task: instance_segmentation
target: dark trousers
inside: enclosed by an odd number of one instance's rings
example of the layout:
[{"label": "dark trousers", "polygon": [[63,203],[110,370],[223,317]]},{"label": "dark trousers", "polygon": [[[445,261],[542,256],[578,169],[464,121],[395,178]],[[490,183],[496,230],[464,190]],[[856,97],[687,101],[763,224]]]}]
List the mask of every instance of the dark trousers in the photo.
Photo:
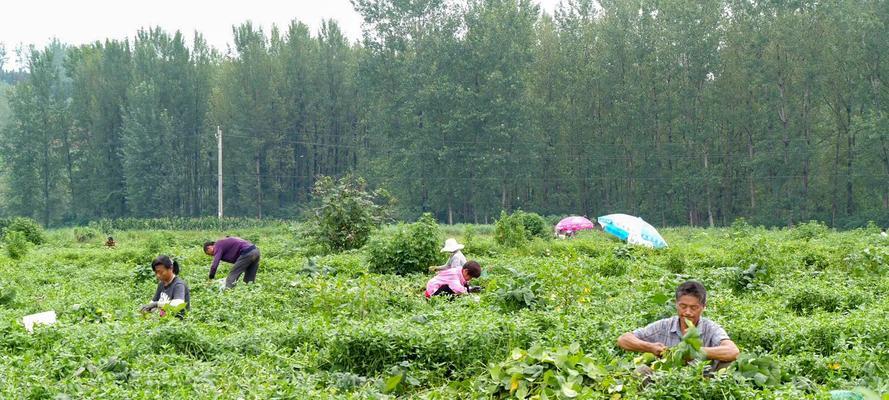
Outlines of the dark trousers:
[{"label": "dark trousers", "polygon": [[259,265],[260,257],[260,252],[258,248],[254,248],[254,249],[244,254],[240,255],[226,279],[225,284],[227,288],[232,288],[243,273],[244,275],[244,282],[247,283],[254,282],[255,280]]}]

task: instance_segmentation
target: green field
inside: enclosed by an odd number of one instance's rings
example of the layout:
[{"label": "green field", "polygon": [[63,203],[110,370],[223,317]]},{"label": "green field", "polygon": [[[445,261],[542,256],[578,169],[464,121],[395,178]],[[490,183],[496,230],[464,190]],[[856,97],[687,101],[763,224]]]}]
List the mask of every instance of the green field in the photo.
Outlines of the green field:
[{"label": "green field", "polygon": [[[586,234],[569,241],[536,240],[517,248],[503,248],[494,243],[491,226],[474,226],[464,254],[482,263],[484,293],[451,300],[424,300],[422,293],[428,274],[401,276],[370,273],[364,249],[309,258],[298,234],[285,223],[265,227],[226,230],[116,231],[117,249],[103,247],[104,234],[81,229],[48,230],[46,243],[35,247],[19,261],[0,254],[0,398],[122,398],[243,398],[247,399],[382,398],[388,396],[437,399],[504,397],[510,388],[489,394],[497,385],[488,368],[512,360],[512,351],[538,345],[551,350],[578,344],[572,353],[585,353],[592,370],[579,391],[555,389],[558,395],[582,398],[828,398],[828,390],[866,387],[877,392],[889,392],[889,276],[889,243],[871,228],[838,233],[810,223],[791,230],[767,230],[739,224],[725,229],[663,229],[671,248],[659,251],[628,247],[601,234]],[[780,370],[777,382],[762,384],[729,371],[712,378],[701,378],[699,368],[693,366],[657,373],[652,384],[644,388],[633,374],[635,355],[617,349],[615,339],[622,333],[676,312],[669,303],[676,285],[689,277],[704,282],[710,293],[705,315],[721,324],[746,355],[770,356]],[[202,254],[200,244],[226,234],[237,235],[256,242],[263,256],[256,284],[225,291],[206,279],[210,258]],[[183,265],[182,277],[191,285],[192,309],[185,320],[143,319],[136,310],[150,299],[157,284],[146,265],[158,254],[174,254]],[[58,312],[59,323],[27,333],[18,321],[24,315],[49,310]],[[539,363],[523,368],[513,390],[533,383],[522,378],[542,369]],[[463,238],[466,226],[442,227],[446,235]],[[219,277],[227,275],[229,264],[221,265]]]}]

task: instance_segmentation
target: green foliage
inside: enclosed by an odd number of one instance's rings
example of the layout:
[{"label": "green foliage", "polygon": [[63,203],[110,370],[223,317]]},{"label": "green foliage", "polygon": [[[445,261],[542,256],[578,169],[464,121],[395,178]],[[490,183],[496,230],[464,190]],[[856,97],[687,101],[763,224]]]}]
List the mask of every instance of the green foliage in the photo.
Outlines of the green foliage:
[{"label": "green foliage", "polygon": [[73,234],[76,241],[82,243],[88,242],[100,236],[100,232],[98,230],[88,227],[77,227],[73,229]]},{"label": "green foliage", "polygon": [[508,216],[503,210],[500,217],[496,222],[494,234],[498,243],[510,247],[515,247],[537,238],[544,239],[551,239],[551,232],[545,219],[536,213],[518,210]]},{"label": "green foliage", "polygon": [[707,359],[701,349],[702,343],[700,336],[700,332],[690,320],[686,319],[686,324],[687,328],[685,334],[683,334],[680,343],[664,351],[660,358],[652,364],[652,369],[657,370],[668,370],[683,367],[693,360],[701,361]]},{"label": "green foliage", "polygon": [[153,270],[151,266],[147,264],[137,264],[131,269],[130,274],[131,279],[136,285],[151,281],[155,279],[155,275]]},{"label": "green foliage", "polygon": [[157,346],[162,349],[203,360],[209,360],[212,356],[212,343],[200,335],[190,326],[178,323],[172,323],[159,325],[148,333],[148,336],[153,345]]},{"label": "green foliage", "polygon": [[550,348],[535,345],[527,350],[513,349],[507,361],[490,364],[488,368],[489,376],[483,376],[479,382],[479,386],[485,389],[490,396],[500,399],[507,398],[525,399],[532,398],[566,399],[581,398],[591,398],[596,394],[602,395],[607,393],[615,398],[633,393],[617,380],[605,378],[614,371],[581,351],[577,342],[566,347]]},{"label": "green foliage", "polygon": [[625,274],[627,270],[627,260],[613,256],[607,256],[599,259],[596,266],[596,270],[601,276],[612,277],[621,276]]},{"label": "green foliage", "polygon": [[768,275],[768,268],[757,263],[751,263],[746,265],[742,264],[735,268],[734,276],[732,282],[732,288],[739,293],[752,290],[756,288],[758,283],[764,280]]},{"label": "green foliage", "polygon": [[762,388],[773,386],[780,385],[784,379],[783,374],[778,364],[770,356],[759,356],[751,354],[741,354],[731,367],[733,375],[737,378],[750,381],[757,387]]},{"label": "green foliage", "polygon": [[316,203],[311,212],[311,221],[314,225],[315,235],[318,240],[337,251],[359,248],[366,243],[372,231],[378,227],[387,218],[390,206],[394,203],[392,198],[384,189],[378,189],[372,192],[366,191],[366,183],[362,177],[347,176],[336,181],[330,177],[322,177],[317,180],[313,189],[313,196]]},{"label": "green foliage", "polygon": [[490,256],[496,254],[496,242],[488,236],[483,236],[476,233],[477,229],[471,225],[468,225],[465,229],[462,241],[465,247],[463,251],[466,254],[481,256]]},{"label": "green foliage", "polygon": [[550,226],[543,217],[535,213],[518,210],[512,216],[518,216],[521,221],[526,235],[528,235],[529,240],[535,237],[545,239],[552,238]]},{"label": "green foliage", "polygon": [[216,217],[202,217],[198,218],[176,217],[150,218],[132,218],[101,219],[89,222],[88,227],[99,231],[106,235],[110,235],[118,231],[143,230],[216,230],[227,231],[239,229],[270,227],[281,227],[285,225],[283,220],[227,217],[220,220]]},{"label": "green foliage", "polygon": [[860,250],[852,252],[847,256],[843,260],[849,271],[859,275],[878,274],[884,273],[889,267],[889,249],[885,246],[879,246],[873,247],[867,246]]},{"label": "green foliage", "polygon": [[64,317],[76,323],[85,322],[93,322],[97,323],[112,320],[114,317],[111,311],[104,309],[93,304],[72,304]]},{"label": "green foliage", "polygon": [[188,304],[183,302],[175,306],[171,304],[165,304],[160,307],[162,312],[160,312],[161,318],[167,318],[167,319],[176,317],[181,315],[186,308]]},{"label": "green foliage", "polygon": [[791,230],[791,237],[801,240],[810,240],[824,237],[829,232],[829,228],[822,222],[813,220],[799,225]]},{"label": "green foliage", "polygon": [[35,245],[40,245],[46,241],[44,231],[38,222],[30,218],[22,217],[14,217],[14,218],[0,222],[0,226],[3,236],[7,235],[11,232],[18,232],[24,235],[24,238],[29,242]]},{"label": "green foliage", "polygon": [[389,369],[381,384],[382,392],[388,394],[394,394],[403,393],[413,388],[417,388],[421,385],[421,381],[415,376],[416,372],[412,370],[410,362],[404,361]]},{"label": "green foliage", "polygon": [[31,245],[31,242],[29,242],[25,233],[18,231],[7,231],[3,238],[7,253],[10,258],[17,260],[24,258],[29,253]]},{"label": "green foliage", "polygon": [[501,211],[500,218],[496,221],[495,228],[495,239],[498,244],[509,247],[516,247],[524,244],[527,239],[527,235],[522,221],[509,215],[505,211]]},{"label": "green foliage", "polygon": [[[19,262],[0,256],[1,297],[14,287],[16,298],[0,306],[0,370],[5,372],[0,398],[26,397],[38,384],[49,397],[62,393],[74,398],[157,398],[173,392],[188,398],[238,397],[248,392],[260,398],[507,398],[540,396],[585,398],[682,399],[821,399],[830,389],[866,386],[885,392],[884,371],[889,363],[884,348],[889,339],[885,297],[889,280],[878,273],[852,274],[844,258],[878,248],[870,233],[829,231],[821,239],[788,241],[788,230],[757,229],[745,238],[730,238],[723,229],[663,228],[672,248],[660,252],[628,247],[597,234],[564,241],[535,240],[519,249],[496,247],[497,253],[477,257],[485,267],[481,294],[428,300],[421,295],[429,274],[379,274],[370,270],[371,247],[324,255],[309,255],[284,225],[245,228],[237,235],[262,240],[263,258],[256,284],[224,291],[206,280],[205,268],[184,268],[180,276],[191,286],[192,306],[186,318],[141,318],[137,308],[151,297],[157,285],[149,268],[133,269],[162,252],[209,264],[199,247],[209,232],[189,230],[119,232],[120,248],[114,251],[73,242],[73,229],[48,230],[46,243]],[[677,312],[671,301],[677,283],[694,278],[706,284],[709,296],[705,315],[721,325],[745,353],[733,366],[709,374],[710,362],[686,362],[695,346],[689,338],[648,379],[634,373],[636,354],[619,350],[614,343],[620,335]],[[735,291],[732,283],[741,262],[770,265],[769,277],[754,282],[755,290]],[[51,309],[59,313],[59,323],[25,331],[20,316]],[[473,242],[493,243],[492,232],[475,228]],[[602,274],[601,264],[620,261],[622,274]],[[811,255],[827,264],[819,269],[802,261]],[[390,226],[380,230],[395,236],[400,227]],[[515,348],[526,349],[514,360],[510,351]],[[184,375],[157,371],[189,371]]]},{"label": "green foliage", "polygon": [[505,277],[499,276],[491,281],[489,286],[489,290],[493,290],[494,295],[498,302],[501,308],[507,311],[514,311],[527,308],[534,308],[544,303],[541,297],[541,283],[534,274],[523,273],[511,268],[508,268],[509,275]]},{"label": "green foliage", "polygon": [[12,304],[15,300],[16,295],[16,291],[15,287],[9,285],[1,281],[0,282],[0,306],[8,306]]},{"label": "green foliage", "polygon": [[380,235],[374,238],[368,245],[369,267],[372,272],[379,273],[394,273],[400,275],[426,272],[430,265],[437,265],[440,257],[439,246],[441,242],[441,231],[431,214],[426,213],[417,222],[406,225],[399,225],[395,234],[390,238]]}]

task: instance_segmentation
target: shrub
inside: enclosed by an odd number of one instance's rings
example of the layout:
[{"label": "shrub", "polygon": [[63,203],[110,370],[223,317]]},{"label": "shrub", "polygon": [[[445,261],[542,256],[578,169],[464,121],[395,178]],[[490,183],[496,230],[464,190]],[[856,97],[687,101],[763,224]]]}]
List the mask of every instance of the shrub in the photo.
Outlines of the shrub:
[{"label": "shrub", "polygon": [[116,231],[139,230],[217,230],[226,231],[236,229],[272,227],[286,227],[286,221],[266,218],[262,219],[235,217],[226,217],[221,220],[217,217],[206,216],[197,218],[179,217],[149,218],[135,218],[135,217],[112,219],[103,218],[89,223],[88,227],[96,230],[105,235],[113,235]]},{"label": "shrub", "polygon": [[791,231],[791,237],[802,240],[808,240],[825,237],[830,229],[822,222],[813,220],[799,225]]},{"label": "shrub", "polygon": [[615,277],[624,275],[627,270],[627,262],[625,259],[615,256],[607,256],[598,259],[597,267],[596,270],[600,275],[608,277]]},{"label": "shrub", "polygon": [[76,227],[73,231],[74,236],[76,241],[80,243],[88,242],[94,239],[99,236],[98,230],[92,228],[86,227]]},{"label": "shrub", "polygon": [[755,289],[760,284],[768,280],[769,274],[767,266],[756,263],[747,263],[741,262],[733,270],[732,278],[730,283],[733,290],[737,293],[739,293]]},{"label": "shrub", "polygon": [[536,237],[544,239],[550,238],[547,221],[542,217],[535,213],[529,213],[519,210],[510,215],[501,210],[500,218],[496,221],[495,228],[495,239],[498,244],[509,247],[517,247],[524,244]]},{"label": "shrub", "polygon": [[431,214],[425,213],[417,222],[407,225],[399,225],[397,232],[389,239],[382,236],[375,237],[368,249],[370,270],[377,273],[394,273],[400,275],[425,272],[429,266],[438,263],[441,231]]},{"label": "shrub", "polygon": [[30,243],[27,239],[24,233],[17,231],[9,231],[4,235],[4,240],[9,257],[16,260],[20,259],[27,255],[30,249]]},{"label": "shrub", "polygon": [[804,286],[790,293],[787,297],[787,307],[798,315],[807,315],[818,309],[830,312],[842,311],[854,308],[867,301],[866,296],[861,292],[844,289],[842,291],[834,289],[823,289],[815,287]]},{"label": "shrub", "polygon": [[25,217],[16,217],[4,222],[6,222],[2,232],[4,236],[11,232],[18,232],[22,233],[27,241],[35,245],[39,245],[45,242],[45,236],[43,228],[33,219]]},{"label": "shrub", "polygon": [[672,249],[668,249],[667,253],[667,257],[665,261],[663,266],[672,273],[679,274],[683,273],[688,264],[687,258],[684,253],[678,250]]},{"label": "shrub", "polygon": [[525,243],[527,235],[526,235],[524,226],[520,220],[516,218],[511,218],[505,211],[501,211],[500,218],[496,221],[495,228],[495,240],[498,244],[509,247],[517,247]]},{"label": "shrub", "polygon": [[314,226],[312,233],[315,238],[332,249],[338,251],[359,248],[366,243],[372,231],[378,227],[388,216],[393,199],[384,189],[378,189],[372,192],[367,192],[365,179],[347,176],[336,181],[329,177],[322,177],[317,180],[313,189],[313,194],[315,205],[311,211],[311,222]]},{"label": "shrub", "polygon": [[889,266],[889,250],[883,247],[872,247],[868,246],[861,250],[852,252],[847,256],[843,260],[849,270],[855,274],[862,275],[872,273],[883,273]]},{"label": "shrub", "polygon": [[517,216],[522,223],[527,237],[529,239],[536,237],[547,239],[551,237],[551,232],[545,219],[539,215],[535,213],[524,212],[520,210],[514,213],[513,216]]},{"label": "shrub", "polygon": [[540,297],[541,287],[541,282],[532,274],[522,273],[510,268],[508,270],[512,276],[493,279],[491,285],[495,289],[493,293],[501,308],[508,311],[513,311],[526,308],[533,308],[543,303]]},{"label": "shrub", "polygon": [[7,285],[0,281],[0,306],[4,306],[10,304],[15,300],[16,292],[15,288]]},{"label": "shrub", "polygon": [[479,379],[479,389],[485,391],[491,398],[549,398],[553,399],[574,398],[605,398],[606,393],[612,398],[622,398],[623,394],[633,398],[631,385],[614,385],[607,379],[602,379],[608,372],[606,365],[583,353],[578,344],[574,343],[567,347],[547,348],[536,345],[527,350],[514,349],[506,361],[490,365],[487,373]]},{"label": "shrub", "polygon": [[151,266],[147,264],[137,264],[130,272],[130,276],[134,284],[138,285],[147,282],[151,281],[155,279],[155,275],[153,270]]}]

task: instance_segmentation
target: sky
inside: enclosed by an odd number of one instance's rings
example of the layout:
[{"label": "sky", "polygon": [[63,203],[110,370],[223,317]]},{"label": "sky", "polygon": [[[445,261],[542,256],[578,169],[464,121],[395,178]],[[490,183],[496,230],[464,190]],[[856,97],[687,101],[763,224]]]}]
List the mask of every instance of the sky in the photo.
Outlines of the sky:
[{"label": "sky", "polygon": [[[189,40],[195,31],[201,32],[210,45],[224,52],[232,40],[232,26],[249,20],[267,30],[273,23],[284,29],[294,19],[301,20],[316,33],[324,19],[337,20],[344,33],[354,41],[361,38],[361,18],[353,9],[349,0],[154,0],[11,0],[0,6],[0,43],[4,43],[8,53],[7,64],[18,65],[13,50],[21,44],[33,44],[42,49],[54,37],[67,44],[78,45],[108,38],[117,39],[132,38],[140,28],[158,26],[170,32],[181,30]],[[551,14],[560,0],[533,0]]]}]

